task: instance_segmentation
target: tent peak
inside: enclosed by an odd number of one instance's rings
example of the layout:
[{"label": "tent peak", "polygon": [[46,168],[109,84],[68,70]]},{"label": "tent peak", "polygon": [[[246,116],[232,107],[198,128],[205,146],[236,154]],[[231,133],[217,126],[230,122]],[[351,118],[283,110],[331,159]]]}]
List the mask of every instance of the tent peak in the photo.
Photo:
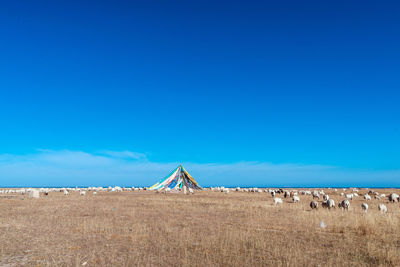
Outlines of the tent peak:
[{"label": "tent peak", "polygon": [[169,175],[159,182],[149,188],[151,190],[160,190],[168,188],[173,189],[179,189],[179,190],[184,187],[200,190],[202,189],[202,188],[186,170],[182,165],[181,163],[179,166],[172,171]]}]

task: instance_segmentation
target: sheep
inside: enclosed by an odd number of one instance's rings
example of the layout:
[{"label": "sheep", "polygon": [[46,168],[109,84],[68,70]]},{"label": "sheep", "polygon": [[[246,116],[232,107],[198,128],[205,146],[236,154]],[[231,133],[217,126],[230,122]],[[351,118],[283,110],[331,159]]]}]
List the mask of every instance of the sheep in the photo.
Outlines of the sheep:
[{"label": "sheep", "polygon": [[297,203],[300,202],[300,198],[298,196],[294,196],[292,197],[293,203]]},{"label": "sheep", "polygon": [[275,197],[276,194],[275,191],[271,191],[271,196],[274,197]]},{"label": "sheep", "polygon": [[86,191],[80,191],[80,195],[85,196],[86,195]]},{"label": "sheep", "polygon": [[365,200],[371,200],[371,196],[367,194],[365,194],[364,197]]},{"label": "sheep", "polygon": [[374,199],[376,199],[380,200],[382,198],[378,195],[374,195]]},{"label": "sheep", "polygon": [[346,198],[352,200],[353,200],[354,194],[353,193],[351,194],[346,194]]},{"label": "sheep", "polygon": [[335,208],[335,203],[333,199],[329,199],[327,200],[322,203],[322,207],[325,208],[332,209],[330,208]]},{"label": "sheep", "polygon": [[338,207],[342,209],[348,210],[350,206],[350,201],[347,199],[343,200],[343,201],[339,203]]},{"label": "sheep", "polygon": [[315,192],[315,191],[312,193],[313,199],[318,198],[316,199],[320,199],[320,197],[318,193],[319,192]]},{"label": "sheep", "polygon": [[329,200],[329,195],[325,194],[326,195],[323,195],[324,202],[325,201]]},{"label": "sheep", "polygon": [[364,212],[367,212],[368,210],[368,204],[367,203],[363,203],[362,202],[361,207]]},{"label": "sheep", "polygon": [[63,195],[68,195],[70,193],[66,190],[65,189],[63,193],[65,194]]},{"label": "sheep", "polygon": [[290,195],[289,191],[285,191],[284,194],[284,198],[290,197]]},{"label": "sheep", "polygon": [[278,204],[282,205],[283,203],[282,199],[277,197],[275,197],[274,200],[274,205],[276,206]]},{"label": "sheep", "polygon": [[189,188],[189,192],[190,194],[194,194],[194,190],[191,188]]},{"label": "sheep", "polygon": [[392,193],[389,195],[389,201],[392,202],[399,202],[400,200],[400,198],[398,194]]},{"label": "sheep", "polygon": [[381,213],[387,213],[387,209],[386,205],[382,204],[380,204],[379,203],[378,208]]},{"label": "sheep", "polygon": [[318,209],[318,202],[314,200],[310,202],[310,205],[311,209]]}]

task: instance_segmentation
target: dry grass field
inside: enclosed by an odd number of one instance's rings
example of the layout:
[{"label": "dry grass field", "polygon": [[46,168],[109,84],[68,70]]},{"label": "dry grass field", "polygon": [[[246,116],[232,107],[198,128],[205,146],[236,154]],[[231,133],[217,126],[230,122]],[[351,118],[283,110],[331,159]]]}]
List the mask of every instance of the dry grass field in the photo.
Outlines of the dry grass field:
[{"label": "dry grass field", "polygon": [[[218,192],[204,191],[192,195],[172,194],[158,194],[151,192],[106,192],[81,196],[76,191],[65,197],[62,193],[51,193],[38,199],[30,199],[25,196],[0,196],[0,266],[370,266],[400,266],[400,204],[381,200],[364,201],[362,195],[368,190],[360,190],[360,197],[353,200],[349,211],[319,209],[311,210],[309,206],[312,197],[300,195],[301,203],[294,203],[280,196],[284,201],[282,206],[274,206],[271,195],[267,193],[255,193],[233,192],[226,194]],[[331,190],[325,190],[337,203],[344,198]],[[388,208],[388,214],[379,214],[378,203],[385,203]],[[367,202],[370,206],[368,213],[362,213],[361,202]],[[400,190],[376,189],[379,193],[399,192]],[[321,220],[326,224],[326,228],[319,227]]]}]

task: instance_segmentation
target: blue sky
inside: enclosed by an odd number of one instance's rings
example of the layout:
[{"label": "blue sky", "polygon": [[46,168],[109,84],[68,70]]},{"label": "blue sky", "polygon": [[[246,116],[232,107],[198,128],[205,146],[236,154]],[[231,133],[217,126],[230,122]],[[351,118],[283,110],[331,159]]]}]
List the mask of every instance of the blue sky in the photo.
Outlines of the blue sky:
[{"label": "blue sky", "polygon": [[328,185],[400,186],[400,51],[400,5],[393,1],[342,1],[197,1],[41,1],[4,1],[0,9],[0,186],[63,185],[151,184],[182,162],[201,184],[301,186]]}]

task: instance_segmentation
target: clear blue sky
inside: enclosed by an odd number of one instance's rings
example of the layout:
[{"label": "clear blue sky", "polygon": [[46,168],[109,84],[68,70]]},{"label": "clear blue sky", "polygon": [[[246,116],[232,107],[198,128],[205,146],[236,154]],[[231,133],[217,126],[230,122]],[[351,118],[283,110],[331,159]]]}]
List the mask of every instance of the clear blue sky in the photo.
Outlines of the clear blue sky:
[{"label": "clear blue sky", "polygon": [[[86,184],[97,183],[96,178],[84,178],[93,174],[91,167],[73,165],[61,168],[85,170],[86,175],[74,173],[67,177],[48,171],[57,167],[50,161],[35,160],[48,155],[75,158],[71,154],[84,155],[98,159],[117,160],[123,164],[110,168],[109,173],[117,172],[130,165],[163,166],[161,172],[167,174],[176,163],[192,164],[200,182],[212,183],[203,170],[210,164],[235,168],[240,164],[268,166],[322,166],[343,172],[341,185],[362,183],[364,175],[371,175],[368,185],[382,185],[379,177],[386,176],[384,184],[400,186],[400,4],[395,1],[150,1],[71,1],[4,1],[0,8],[0,185],[59,184],[79,183]],[[137,169],[130,169],[117,177],[101,176],[102,184],[125,183],[132,177],[132,183],[151,184],[159,174],[139,175]],[[258,173],[251,184],[279,184],[267,169]],[[227,177],[220,166],[217,183],[240,183],[244,178],[234,172]],[[321,173],[314,178],[298,177],[298,183],[317,185],[325,174]],[[29,179],[11,167],[18,164],[29,165]],[[336,183],[326,180],[324,184]],[[289,181],[281,185],[292,185]]]}]

